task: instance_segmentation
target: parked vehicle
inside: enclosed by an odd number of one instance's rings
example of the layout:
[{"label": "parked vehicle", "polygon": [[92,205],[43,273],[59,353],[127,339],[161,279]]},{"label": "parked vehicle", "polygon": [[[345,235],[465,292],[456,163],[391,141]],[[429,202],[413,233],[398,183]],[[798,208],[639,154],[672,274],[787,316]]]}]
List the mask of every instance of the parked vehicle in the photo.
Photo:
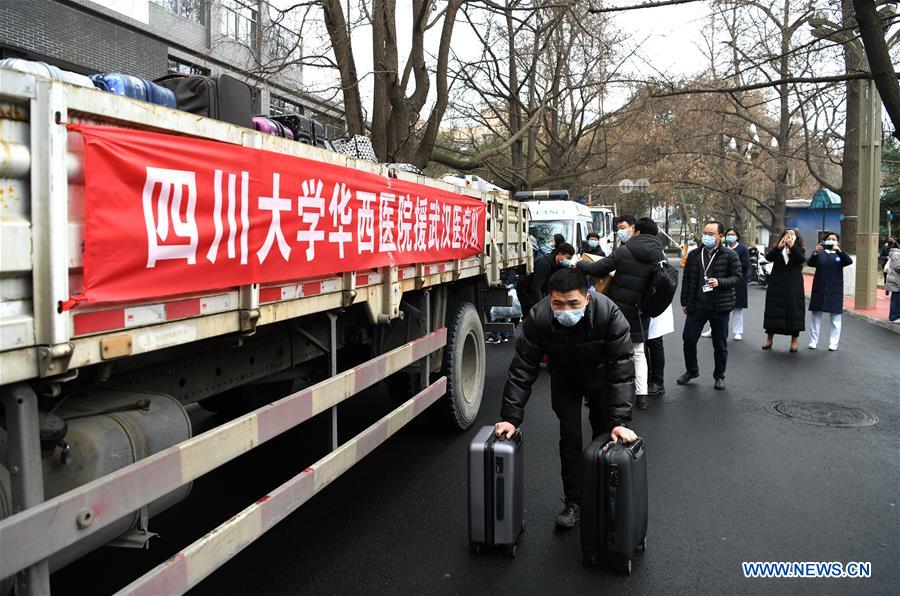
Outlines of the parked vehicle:
[{"label": "parked vehicle", "polygon": [[615,221],[616,217],[615,206],[603,206],[599,207],[589,207],[593,220],[593,231],[597,233],[600,237],[600,246],[606,255],[611,254],[615,247],[616,231]]},{"label": "parked vehicle", "polygon": [[[324,487],[433,403],[432,413],[458,429],[469,428],[479,412],[485,375],[484,312],[509,302],[499,274],[513,268],[531,271],[526,207],[497,192],[491,196],[399,171],[333,155],[324,163],[317,148],[165,106],[130,101],[113,94],[0,68],[0,144],[8,160],[0,170],[0,184],[16,199],[0,201],[0,404],[5,412],[0,440],[0,582],[22,572],[30,594],[50,592],[47,574],[105,544],[147,546],[154,515],[188,497],[191,481],[322,412],[333,416],[333,451],[320,461],[298,468],[296,476],[170,559],[179,561],[178,570],[163,563],[125,588],[124,593],[172,593],[170,573],[189,571],[185,592]],[[392,393],[399,406],[356,438],[337,445],[337,405],[375,383],[401,378],[407,391]],[[237,417],[194,437],[185,408],[192,403]],[[426,200],[425,207],[453,219],[453,227],[412,227],[423,203],[410,204],[409,196]],[[361,231],[346,256],[335,257],[344,233]],[[209,100],[222,99],[222,77],[204,88]],[[275,402],[260,401],[260,394],[283,398]],[[313,244],[322,229],[332,236]],[[355,243],[374,242],[368,251]]]},{"label": "parked vehicle", "polygon": [[529,234],[533,237],[538,251],[544,253],[551,252],[554,234],[560,234],[579,251],[588,234],[593,230],[593,216],[589,208],[582,204],[568,199],[568,191],[534,191],[534,192],[516,192],[516,199],[525,202],[530,214]]}]

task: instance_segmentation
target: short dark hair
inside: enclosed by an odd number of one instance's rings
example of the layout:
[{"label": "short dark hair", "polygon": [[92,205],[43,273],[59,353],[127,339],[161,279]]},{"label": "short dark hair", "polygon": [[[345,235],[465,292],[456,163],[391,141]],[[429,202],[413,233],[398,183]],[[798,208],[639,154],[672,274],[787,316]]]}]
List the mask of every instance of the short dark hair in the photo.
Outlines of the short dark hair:
[{"label": "short dark hair", "polygon": [[827,239],[829,236],[834,235],[837,239],[839,242],[840,238],[840,237],[838,233],[833,231],[826,231],[822,237],[823,241]]},{"label": "short dark hair", "polygon": [[721,221],[715,220],[708,220],[704,225],[704,229],[707,225],[712,224],[716,224],[718,227],[718,234],[723,235],[725,231],[724,226],[724,225]]},{"label": "short dark hair", "polygon": [[565,243],[565,239],[563,235],[562,234],[556,233],[553,237],[555,245],[559,246],[560,245],[564,243]]},{"label": "short dark hair", "polygon": [[588,239],[595,238],[599,240],[600,237],[598,233],[591,231],[593,232],[589,232],[586,237]]},{"label": "short dark hair", "polygon": [[647,234],[653,236],[657,236],[659,232],[659,226],[649,217],[641,217],[636,222],[635,227],[637,231],[639,231],[641,235]]},{"label": "short dark hair", "polygon": [[548,290],[564,293],[577,290],[583,294],[587,294],[587,280],[586,276],[573,267],[562,269],[556,272],[549,278],[548,285]]},{"label": "short dark hair", "polygon": [[624,214],[616,217],[616,225],[624,222],[629,225],[634,226],[636,222],[634,215],[630,214]]},{"label": "short dark hair", "polygon": [[731,228],[727,228],[725,232],[727,236],[728,231],[729,232],[733,232],[739,241],[741,239],[741,235],[737,229],[733,227],[729,227]]},{"label": "short dark hair", "polygon": [[576,252],[575,248],[569,243],[564,242],[557,245],[555,250],[556,254],[563,254],[574,255]]}]

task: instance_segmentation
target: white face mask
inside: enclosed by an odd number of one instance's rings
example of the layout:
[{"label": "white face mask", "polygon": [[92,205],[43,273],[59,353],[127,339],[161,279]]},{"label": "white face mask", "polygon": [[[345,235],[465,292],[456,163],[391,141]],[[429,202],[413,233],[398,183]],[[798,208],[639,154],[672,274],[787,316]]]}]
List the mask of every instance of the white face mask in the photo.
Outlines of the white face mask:
[{"label": "white face mask", "polygon": [[578,324],[578,323],[584,316],[585,312],[585,308],[579,309],[559,310],[553,309],[554,318],[562,325],[568,327],[572,327]]},{"label": "white face mask", "polygon": [[631,230],[629,228],[617,229],[617,235],[620,241],[624,243],[628,241],[632,236]]}]

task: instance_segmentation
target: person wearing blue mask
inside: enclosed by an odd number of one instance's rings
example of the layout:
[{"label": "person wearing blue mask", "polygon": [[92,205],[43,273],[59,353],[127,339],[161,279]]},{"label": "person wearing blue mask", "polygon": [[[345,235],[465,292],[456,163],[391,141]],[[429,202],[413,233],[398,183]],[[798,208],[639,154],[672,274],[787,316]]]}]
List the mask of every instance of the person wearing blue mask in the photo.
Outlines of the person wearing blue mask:
[{"label": "person wearing blue mask", "polygon": [[531,395],[533,386],[539,375],[542,356],[547,354],[552,408],[561,423],[559,444],[565,507],[554,520],[559,527],[571,528],[580,520],[583,441],[582,436],[582,401],[586,399],[593,438],[607,432],[626,443],[633,442],[638,437],[628,427],[635,395],[633,351],[630,325],[616,305],[607,297],[586,289],[587,278],[575,269],[569,268],[555,272],[548,282],[550,293],[533,307],[524,322],[504,389],[499,421],[495,425],[496,435],[512,437],[523,420],[525,407]]},{"label": "person wearing blue mask", "polygon": [[[736,287],[735,296],[735,306],[731,316],[731,323],[734,341],[742,341],[744,331],[744,311],[748,306],[748,291],[750,264],[750,250],[740,243],[741,237],[738,231],[734,228],[727,228],[725,235],[725,245],[737,253],[741,263],[742,275],[742,282]],[[711,330],[707,329],[701,336],[707,338],[711,337]]]},{"label": "person wearing blue mask", "polygon": [[839,234],[832,232],[826,232],[822,243],[817,245],[813,254],[808,261],[808,266],[816,269],[813,281],[809,304],[810,318],[810,336],[809,349],[817,349],[822,312],[829,312],[831,324],[829,343],[829,351],[837,351],[842,327],[842,315],[844,296],[843,292],[844,284],[843,268],[853,264],[852,258],[843,252],[839,244]]},{"label": "person wearing blue mask", "polygon": [[683,334],[683,347],[686,370],[676,381],[683,386],[699,376],[697,345],[704,325],[709,322],[712,333],[715,367],[713,374],[715,389],[724,390],[727,359],[727,338],[730,313],[735,308],[735,290],[742,280],[742,271],[739,254],[721,244],[725,229],[722,222],[710,221],[703,226],[702,247],[696,248],[688,254],[682,274],[681,303],[685,318]]},{"label": "person wearing blue mask", "polygon": [[601,257],[606,257],[605,253],[600,245],[600,236],[595,232],[589,232],[581,254],[589,254]]}]

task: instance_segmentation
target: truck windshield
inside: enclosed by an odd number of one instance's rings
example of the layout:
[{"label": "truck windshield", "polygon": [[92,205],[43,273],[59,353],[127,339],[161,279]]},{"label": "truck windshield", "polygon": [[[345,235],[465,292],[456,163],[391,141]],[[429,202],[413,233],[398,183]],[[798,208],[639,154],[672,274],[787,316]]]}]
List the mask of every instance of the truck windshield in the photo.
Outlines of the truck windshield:
[{"label": "truck windshield", "polygon": [[539,251],[545,254],[552,251],[552,245],[554,234],[561,234],[567,243],[574,243],[574,239],[572,221],[556,220],[550,220],[548,221],[531,221],[529,227],[529,233],[533,238]]}]

